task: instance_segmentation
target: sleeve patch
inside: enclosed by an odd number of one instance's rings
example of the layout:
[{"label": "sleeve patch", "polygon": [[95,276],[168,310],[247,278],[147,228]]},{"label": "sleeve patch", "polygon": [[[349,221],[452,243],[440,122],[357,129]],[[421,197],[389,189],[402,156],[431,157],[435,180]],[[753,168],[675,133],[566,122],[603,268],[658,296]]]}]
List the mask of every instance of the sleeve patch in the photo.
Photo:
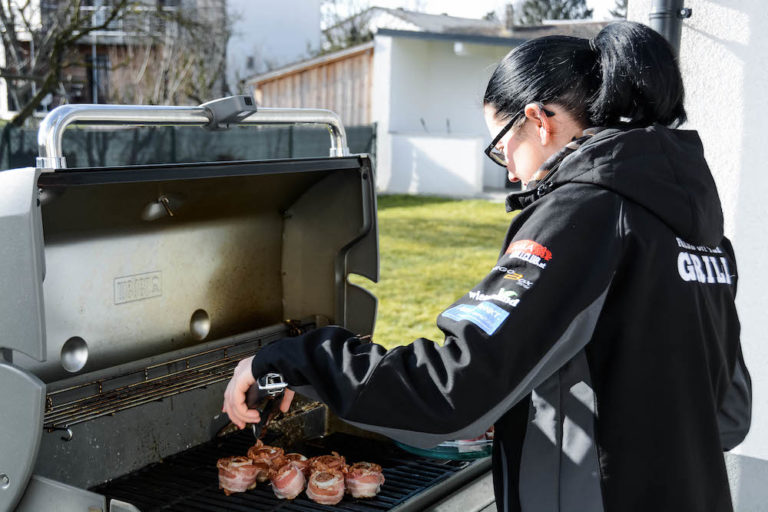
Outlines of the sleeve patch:
[{"label": "sleeve patch", "polygon": [[547,264],[552,258],[552,252],[546,247],[532,240],[518,240],[510,243],[505,254],[513,258],[531,263],[543,269],[546,268]]},{"label": "sleeve patch", "polygon": [[475,305],[463,304],[450,308],[441,314],[445,317],[455,321],[466,320],[476,325],[489,335],[493,334],[508,316],[509,312],[490,302],[485,301]]}]

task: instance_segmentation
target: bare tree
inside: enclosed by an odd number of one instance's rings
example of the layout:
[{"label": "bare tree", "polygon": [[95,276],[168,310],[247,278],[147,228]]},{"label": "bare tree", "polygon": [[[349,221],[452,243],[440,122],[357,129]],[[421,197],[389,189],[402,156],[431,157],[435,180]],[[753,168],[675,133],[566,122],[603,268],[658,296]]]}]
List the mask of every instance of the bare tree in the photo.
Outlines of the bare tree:
[{"label": "bare tree", "polygon": [[614,8],[609,11],[611,15],[616,18],[626,18],[627,14],[628,4],[628,0],[615,0]]},{"label": "bare tree", "polygon": [[521,23],[524,25],[536,25],[541,23],[545,19],[561,20],[564,19],[582,19],[591,18],[594,9],[588,9],[585,0],[526,0],[522,5]]},{"label": "bare tree", "polygon": [[[65,73],[72,69],[95,66],[96,62],[87,63],[79,49],[98,34],[113,31],[118,25],[122,34],[119,44],[110,45],[110,61],[117,64],[110,70],[120,76],[119,87],[114,99],[125,102],[164,104],[170,102],[185,103],[211,97],[215,86],[224,84],[225,51],[228,38],[224,0],[207,0],[210,9],[225,19],[201,16],[195,9],[183,9],[180,2],[163,2],[156,7],[141,0],[0,0],[0,28],[6,55],[6,66],[0,70],[0,76],[9,82],[9,94],[18,112],[11,122],[17,126],[34,113],[44,98],[51,94],[67,101]],[[202,0],[196,0],[195,5],[198,10]],[[179,6],[169,9],[164,4]]]},{"label": "bare tree", "polygon": [[137,2],[130,0],[114,0],[103,13],[103,17],[96,18],[94,14],[99,11],[82,9],[84,0],[70,0],[59,2],[34,2],[30,0],[6,0],[0,3],[0,28],[2,32],[2,40],[6,55],[6,65],[0,72],[0,77],[14,81],[14,86],[8,88],[18,111],[11,124],[18,126],[34,112],[44,98],[60,89],[62,70],[79,62],[79,55],[72,51],[75,45],[95,31],[105,30],[117,20],[129,14],[135,9]]},{"label": "bare tree", "polygon": [[373,35],[369,26],[370,18],[370,10],[368,2],[364,0],[323,0],[321,7],[321,18],[325,40],[317,54],[328,53],[353,46],[371,40]]},{"label": "bare tree", "polygon": [[[185,104],[191,102],[199,104],[212,98],[228,94],[225,74],[226,70],[226,46],[231,32],[227,20],[213,15],[199,16],[191,9],[181,9],[165,16],[167,30],[156,32],[145,38],[113,48],[110,60],[117,63],[113,69],[116,87],[113,100],[123,103],[150,104]],[[221,13],[225,12],[221,1]]]}]

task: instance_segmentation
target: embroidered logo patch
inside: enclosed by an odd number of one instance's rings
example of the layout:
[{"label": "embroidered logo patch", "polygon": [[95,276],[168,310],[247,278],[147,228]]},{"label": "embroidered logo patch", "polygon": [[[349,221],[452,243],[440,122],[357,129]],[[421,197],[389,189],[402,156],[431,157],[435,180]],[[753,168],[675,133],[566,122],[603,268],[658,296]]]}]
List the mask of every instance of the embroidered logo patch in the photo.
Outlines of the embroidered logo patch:
[{"label": "embroidered logo patch", "polygon": [[489,335],[493,334],[508,316],[509,312],[490,302],[482,302],[476,305],[463,304],[453,307],[441,314],[445,317],[456,321],[466,320],[476,325]]},{"label": "embroidered logo patch", "polygon": [[552,252],[544,246],[532,240],[519,240],[511,243],[505,252],[505,254],[517,259],[529,262],[541,268],[546,268],[547,262],[552,259]]},{"label": "embroidered logo patch", "polygon": [[677,262],[679,275],[685,281],[691,282],[696,281],[700,283],[715,284],[731,284],[732,282],[727,259],[721,255],[723,250],[717,247],[694,246],[685,242],[679,238],[676,238],[678,247],[705,254],[696,254],[693,252],[679,251]]},{"label": "embroidered logo patch", "polygon": [[513,268],[512,269],[505,267],[496,265],[498,266],[494,266],[492,270],[504,273],[503,279],[511,280],[517,285],[527,290],[532,287],[534,283],[528,279],[526,279],[524,275]]},{"label": "embroidered logo patch", "polygon": [[481,301],[495,300],[515,308],[520,302],[520,298],[513,298],[518,296],[518,293],[512,290],[507,290],[502,287],[495,294],[491,295],[476,291],[470,291],[468,294],[471,299]]}]

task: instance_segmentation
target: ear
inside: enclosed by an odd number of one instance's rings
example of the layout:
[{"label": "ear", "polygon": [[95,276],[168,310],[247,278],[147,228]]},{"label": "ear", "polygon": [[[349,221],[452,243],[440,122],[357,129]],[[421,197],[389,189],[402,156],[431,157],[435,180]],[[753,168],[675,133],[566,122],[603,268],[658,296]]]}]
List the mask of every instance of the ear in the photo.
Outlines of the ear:
[{"label": "ear", "polygon": [[538,104],[534,103],[528,103],[524,109],[526,117],[535,123],[537,134],[542,146],[545,146],[552,141],[553,133],[553,124],[547,115],[543,112]]}]

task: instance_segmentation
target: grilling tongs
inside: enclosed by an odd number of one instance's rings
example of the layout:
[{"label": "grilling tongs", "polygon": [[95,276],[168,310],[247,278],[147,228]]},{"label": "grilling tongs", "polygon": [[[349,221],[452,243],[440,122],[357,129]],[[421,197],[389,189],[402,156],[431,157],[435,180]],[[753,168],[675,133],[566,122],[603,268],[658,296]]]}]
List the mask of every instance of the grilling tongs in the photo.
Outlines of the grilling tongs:
[{"label": "grilling tongs", "polygon": [[268,373],[257,380],[256,384],[250,387],[246,395],[246,403],[249,408],[258,410],[260,415],[260,422],[252,424],[254,437],[258,440],[264,433],[269,422],[277,413],[284,391],[288,385],[284,380],[281,374],[275,373]]}]

